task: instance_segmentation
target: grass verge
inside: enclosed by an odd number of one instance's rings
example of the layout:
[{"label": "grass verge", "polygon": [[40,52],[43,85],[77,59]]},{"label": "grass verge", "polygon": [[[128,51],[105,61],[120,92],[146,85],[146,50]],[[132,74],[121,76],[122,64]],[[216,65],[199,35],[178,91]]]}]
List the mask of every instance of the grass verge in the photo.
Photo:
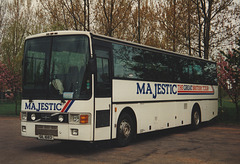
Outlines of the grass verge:
[{"label": "grass verge", "polygon": [[222,100],[222,107],[219,106],[219,109],[218,122],[227,123],[235,123],[240,124],[240,120],[236,121],[236,108],[234,103],[232,103],[230,99],[225,98],[223,99]]},{"label": "grass verge", "polygon": [[[13,102],[0,102],[0,115],[16,115],[15,108],[15,103]],[[21,105],[22,104],[18,103],[17,108],[17,115],[19,115],[21,109]]]}]

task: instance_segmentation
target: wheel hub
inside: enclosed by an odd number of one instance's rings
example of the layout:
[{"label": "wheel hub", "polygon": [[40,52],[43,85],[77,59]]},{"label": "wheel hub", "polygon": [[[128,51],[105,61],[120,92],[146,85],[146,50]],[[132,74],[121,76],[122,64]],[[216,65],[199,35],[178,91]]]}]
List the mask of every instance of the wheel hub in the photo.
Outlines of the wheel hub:
[{"label": "wheel hub", "polygon": [[198,125],[200,121],[200,118],[198,112],[195,112],[194,115],[194,119],[195,125]]},{"label": "wheel hub", "polygon": [[124,120],[123,120],[120,125],[120,130],[122,133],[126,138],[129,137],[129,136],[131,132],[131,127],[129,123]]}]

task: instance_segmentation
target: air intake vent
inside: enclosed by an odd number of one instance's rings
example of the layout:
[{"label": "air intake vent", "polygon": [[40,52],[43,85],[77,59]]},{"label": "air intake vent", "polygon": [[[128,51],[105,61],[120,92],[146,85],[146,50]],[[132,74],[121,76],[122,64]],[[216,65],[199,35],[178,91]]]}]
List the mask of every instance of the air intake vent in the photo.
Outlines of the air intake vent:
[{"label": "air intake vent", "polygon": [[187,103],[184,103],[184,109],[187,109]]}]

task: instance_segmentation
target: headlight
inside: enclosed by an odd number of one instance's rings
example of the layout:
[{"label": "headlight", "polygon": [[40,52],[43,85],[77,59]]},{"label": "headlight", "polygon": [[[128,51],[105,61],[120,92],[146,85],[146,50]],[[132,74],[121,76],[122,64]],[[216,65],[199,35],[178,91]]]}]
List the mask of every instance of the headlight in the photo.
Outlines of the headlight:
[{"label": "headlight", "polygon": [[36,120],[36,114],[32,113],[34,114],[31,114],[31,120],[34,121]]},{"label": "headlight", "polygon": [[80,115],[78,114],[70,114],[70,121],[68,122],[75,124],[79,124],[80,123],[79,119],[80,121]]},{"label": "headlight", "polygon": [[63,115],[59,115],[58,118],[59,122],[63,122],[64,120],[64,119]]},{"label": "headlight", "polygon": [[27,121],[27,112],[21,112],[21,120],[23,121]]}]

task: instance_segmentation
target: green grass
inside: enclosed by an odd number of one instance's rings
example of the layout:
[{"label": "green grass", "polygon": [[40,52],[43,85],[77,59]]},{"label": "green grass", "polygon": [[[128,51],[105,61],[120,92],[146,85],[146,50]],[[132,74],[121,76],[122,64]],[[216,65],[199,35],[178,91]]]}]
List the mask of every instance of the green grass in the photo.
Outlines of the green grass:
[{"label": "green grass", "polygon": [[219,122],[228,123],[240,123],[239,121],[236,121],[236,109],[235,104],[231,102],[231,100],[227,98],[223,98],[222,101],[222,107],[219,107],[219,113],[218,120]]},{"label": "green grass", "polygon": [[[0,115],[16,115],[15,110],[15,103],[13,102],[0,102]],[[21,105],[22,104],[18,103],[17,110],[17,115],[19,115],[21,109]]]}]

